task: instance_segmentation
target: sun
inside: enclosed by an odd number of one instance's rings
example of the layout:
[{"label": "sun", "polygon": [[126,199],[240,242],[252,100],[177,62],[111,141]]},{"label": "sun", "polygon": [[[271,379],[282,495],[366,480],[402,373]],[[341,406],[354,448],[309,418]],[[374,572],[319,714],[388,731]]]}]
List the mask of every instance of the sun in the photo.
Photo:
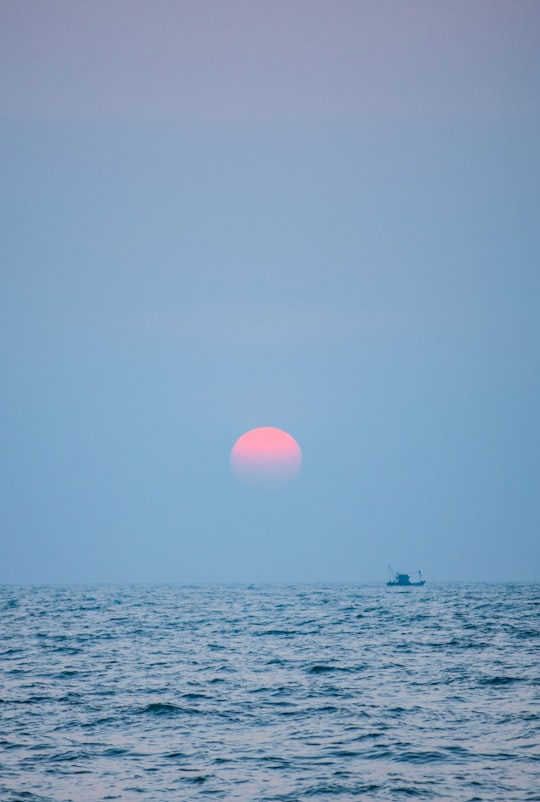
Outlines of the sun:
[{"label": "sun", "polygon": [[254,484],[282,484],[295,477],[300,471],[302,464],[302,452],[296,440],[288,433],[278,428],[272,427],[260,427],[248,431],[237,440],[232,448],[230,458],[232,470],[239,479]]}]

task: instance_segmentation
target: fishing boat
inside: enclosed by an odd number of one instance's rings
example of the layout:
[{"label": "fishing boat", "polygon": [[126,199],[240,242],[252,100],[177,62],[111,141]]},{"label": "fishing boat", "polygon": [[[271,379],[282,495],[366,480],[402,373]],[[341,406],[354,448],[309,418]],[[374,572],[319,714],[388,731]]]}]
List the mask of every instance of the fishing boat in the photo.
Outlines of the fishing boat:
[{"label": "fishing boat", "polygon": [[409,574],[405,574],[394,572],[390,569],[394,577],[385,584],[390,587],[419,587],[424,585],[425,581],[420,570],[418,572],[418,580],[412,582]]}]

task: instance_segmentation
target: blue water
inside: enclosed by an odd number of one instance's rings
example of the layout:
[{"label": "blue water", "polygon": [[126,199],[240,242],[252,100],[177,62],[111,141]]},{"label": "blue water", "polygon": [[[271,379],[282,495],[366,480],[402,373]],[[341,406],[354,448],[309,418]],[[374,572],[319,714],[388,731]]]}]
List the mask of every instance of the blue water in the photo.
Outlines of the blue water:
[{"label": "blue water", "polygon": [[540,800],[540,585],[444,585],[428,584],[423,588],[402,590],[376,586],[171,586],[0,587],[0,801],[5,802],[97,802],[101,800],[271,800],[283,802],[362,800]]}]

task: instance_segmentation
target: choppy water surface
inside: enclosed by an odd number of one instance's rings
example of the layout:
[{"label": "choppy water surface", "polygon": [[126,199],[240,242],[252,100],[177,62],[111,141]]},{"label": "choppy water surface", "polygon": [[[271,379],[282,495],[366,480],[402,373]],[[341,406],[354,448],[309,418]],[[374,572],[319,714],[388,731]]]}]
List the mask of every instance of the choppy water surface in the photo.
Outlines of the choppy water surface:
[{"label": "choppy water surface", "polygon": [[96,802],[100,800],[281,800],[397,800],[412,797],[442,800],[540,800],[540,659],[540,585],[429,585],[419,589],[401,590],[370,586],[136,587],[0,588],[0,799],[10,802]]}]

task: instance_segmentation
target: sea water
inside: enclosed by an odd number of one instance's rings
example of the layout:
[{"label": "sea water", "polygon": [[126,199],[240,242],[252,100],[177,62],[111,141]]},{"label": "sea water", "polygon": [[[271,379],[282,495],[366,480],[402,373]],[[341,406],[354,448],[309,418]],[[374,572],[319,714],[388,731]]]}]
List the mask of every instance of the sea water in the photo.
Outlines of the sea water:
[{"label": "sea water", "polygon": [[358,585],[0,587],[0,799],[4,802],[96,802],[103,800],[268,800],[284,802],[362,800],[540,800],[540,585],[510,584],[427,584],[422,588],[401,589]]}]

